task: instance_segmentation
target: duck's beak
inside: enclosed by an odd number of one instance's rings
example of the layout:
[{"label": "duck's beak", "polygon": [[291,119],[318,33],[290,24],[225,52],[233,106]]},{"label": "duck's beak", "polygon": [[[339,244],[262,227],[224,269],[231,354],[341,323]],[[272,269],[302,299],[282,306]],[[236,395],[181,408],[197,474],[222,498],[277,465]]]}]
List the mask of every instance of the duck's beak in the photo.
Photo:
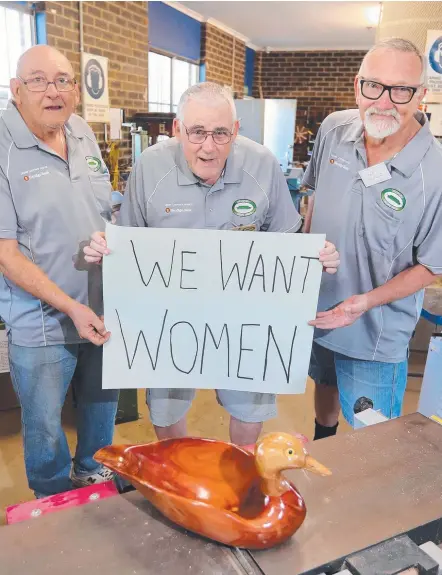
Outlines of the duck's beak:
[{"label": "duck's beak", "polygon": [[304,468],[310,472],[324,476],[329,476],[333,473],[331,471],[309,455],[307,455],[305,460],[305,464]]}]

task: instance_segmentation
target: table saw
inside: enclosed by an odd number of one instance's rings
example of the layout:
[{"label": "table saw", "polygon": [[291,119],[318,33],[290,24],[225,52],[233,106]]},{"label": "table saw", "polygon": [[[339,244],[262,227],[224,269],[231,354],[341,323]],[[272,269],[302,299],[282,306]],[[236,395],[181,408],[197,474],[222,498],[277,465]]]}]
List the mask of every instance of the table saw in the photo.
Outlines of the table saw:
[{"label": "table saw", "polygon": [[[442,426],[420,414],[414,414],[313,443],[309,447],[310,453],[333,471],[332,477],[323,478],[294,471],[286,473],[305,498],[308,518],[289,542],[266,551],[252,552],[222,546],[187,532],[169,523],[137,491],[111,497],[0,528],[0,575],[76,575],[80,573],[90,575],[185,575],[311,575],[345,573],[377,575],[402,572],[406,567],[416,566],[416,573],[439,574],[438,560],[421,550],[419,545],[428,544],[438,551],[442,538]],[[404,562],[408,553],[412,559]]]}]

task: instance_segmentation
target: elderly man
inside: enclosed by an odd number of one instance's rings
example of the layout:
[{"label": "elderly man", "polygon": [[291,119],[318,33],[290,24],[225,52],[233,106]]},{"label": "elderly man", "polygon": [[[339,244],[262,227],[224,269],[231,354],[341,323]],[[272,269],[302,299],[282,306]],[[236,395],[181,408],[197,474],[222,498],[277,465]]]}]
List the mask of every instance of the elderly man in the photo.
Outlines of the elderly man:
[{"label": "elderly man", "polygon": [[441,151],[430,131],[427,119],[418,109],[424,95],[424,61],[416,47],[408,40],[393,39],[376,44],[365,56],[354,84],[358,109],[334,113],[325,119],[320,128],[304,183],[315,191],[312,221],[307,217],[306,226],[311,232],[324,231],[340,251],[341,263],[339,274],[332,282],[324,276],[320,297],[318,319],[311,324],[317,327],[309,372],[316,383],[316,439],[336,433],[340,405],[347,422],[354,424],[354,407],[360,397],[367,397],[387,418],[400,415],[407,379],[407,359],[409,342],[419,318],[423,299],[423,289],[434,281],[435,275],[442,273],[442,185],[439,175]]},{"label": "elderly man", "polygon": [[[73,113],[78,101],[78,90],[71,65],[61,53],[47,46],[35,46],[21,56],[16,76],[10,83],[13,99],[0,120],[0,273],[0,314],[8,329],[11,378],[21,405],[26,470],[30,488],[40,497],[109,479],[109,473],[93,460],[94,452],[112,441],[118,393],[101,389],[102,344],[110,337],[98,315],[102,313],[102,295],[101,276],[95,266],[73,264],[80,243],[88,239],[93,231],[104,227],[101,214],[111,212],[111,185],[94,136],[86,123]],[[75,371],[74,389],[76,400],[78,442],[73,464],[61,422],[61,410]]]},{"label": "elderly man", "polygon": [[[297,232],[301,226],[301,219],[292,202],[284,176],[275,157],[262,146],[238,135],[235,105],[230,92],[217,84],[203,83],[189,88],[181,97],[174,125],[176,137],[147,149],[138,160],[131,174],[121,209],[119,223],[126,226],[215,229],[272,232]],[[217,390],[218,400],[231,415],[230,436],[233,443],[246,444],[255,442],[260,432],[262,422],[276,415],[275,396],[270,394]],[[186,414],[194,397],[194,391],[186,389],[150,389],[146,397],[158,439],[186,435]],[[85,247],[86,261],[99,263],[103,254],[108,253],[104,236],[95,234],[89,247]],[[337,253],[333,245],[327,244],[320,256],[326,270],[334,273],[339,262]],[[245,214],[240,210],[240,202],[247,202],[251,208]],[[185,204],[186,210],[178,209]]]}]

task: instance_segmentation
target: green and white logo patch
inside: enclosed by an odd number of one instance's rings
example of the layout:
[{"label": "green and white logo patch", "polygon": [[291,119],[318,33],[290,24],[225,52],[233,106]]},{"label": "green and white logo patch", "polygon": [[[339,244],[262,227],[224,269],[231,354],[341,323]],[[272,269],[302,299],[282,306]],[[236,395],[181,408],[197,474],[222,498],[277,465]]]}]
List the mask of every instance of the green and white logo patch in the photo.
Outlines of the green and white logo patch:
[{"label": "green and white logo patch", "polygon": [[404,195],[399,191],[395,189],[391,188],[386,188],[388,189],[383,190],[381,194],[381,198],[384,204],[388,207],[396,211],[400,211],[403,210],[406,204],[406,199]]},{"label": "green and white logo patch", "polygon": [[256,203],[251,200],[245,199],[241,199],[234,202],[232,206],[232,212],[238,216],[243,217],[251,215],[256,212]]},{"label": "green and white logo patch", "polygon": [[91,156],[86,156],[86,161],[89,167],[92,171],[97,172],[101,167],[101,160],[98,158]]}]

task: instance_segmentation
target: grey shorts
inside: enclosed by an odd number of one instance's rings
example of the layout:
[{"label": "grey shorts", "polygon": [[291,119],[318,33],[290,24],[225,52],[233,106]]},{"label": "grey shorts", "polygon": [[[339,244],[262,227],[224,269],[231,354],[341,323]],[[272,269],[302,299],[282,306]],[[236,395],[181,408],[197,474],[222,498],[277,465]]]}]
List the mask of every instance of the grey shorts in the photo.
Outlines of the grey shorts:
[{"label": "grey shorts", "polygon": [[[241,421],[251,423],[263,422],[277,416],[276,396],[272,394],[226,390],[216,390],[218,403],[223,406],[230,415]],[[146,399],[150,412],[151,421],[155,426],[166,427],[176,423],[184,417],[191,406],[196,393],[195,389],[147,389],[146,394]]]}]

